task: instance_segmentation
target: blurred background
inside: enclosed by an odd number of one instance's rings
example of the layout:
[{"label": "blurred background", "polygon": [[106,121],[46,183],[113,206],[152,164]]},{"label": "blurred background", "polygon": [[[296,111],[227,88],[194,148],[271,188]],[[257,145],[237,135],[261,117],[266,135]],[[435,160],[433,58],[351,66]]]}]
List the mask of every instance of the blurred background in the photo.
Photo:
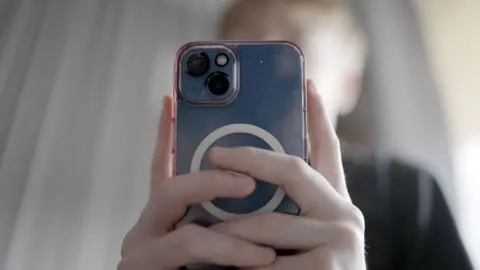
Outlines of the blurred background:
[{"label": "blurred background", "polygon": [[[136,220],[146,201],[150,163],[163,95],[171,93],[174,55],[178,47],[189,41],[214,39],[218,16],[230,1],[223,0],[0,0],[0,270],[114,269],[118,261],[122,237]],[[339,135],[381,157],[397,156],[424,167],[438,178],[474,263],[480,268],[480,195],[480,87],[480,2],[451,0],[388,1],[355,0],[350,5],[367,31],[371,49],[361,104],[350,117],[340,120]]]}]

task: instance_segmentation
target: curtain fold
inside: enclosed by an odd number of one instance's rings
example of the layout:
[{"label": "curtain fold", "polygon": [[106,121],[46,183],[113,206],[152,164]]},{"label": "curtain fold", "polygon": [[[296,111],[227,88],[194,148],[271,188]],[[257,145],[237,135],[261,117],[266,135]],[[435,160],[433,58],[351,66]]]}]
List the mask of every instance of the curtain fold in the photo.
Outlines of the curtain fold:
[{"label": "curtain fold", "polygon": [[[22,110],[19,106],[19,100],[24,96],[28,95],[28,72],[34,61],[35,52],[39,43],[39,35],[46,10],[46,1],[42,0],[36,1],[22,1],[6,0],[1,3],[0,48],[0,215],[0,263],[4,261],[9,245],[12,231],[14,226],[25,185],[25,180],[32,157],[35,140],[25,140],[17,136],[37,138],[39,123],[34,117],[28,119],[19,128],[14,119],[22,118]],[[48,99],[49,93],[39,89],[38,93],[42,92],[36,107],[29,109],[37,116],[41,116],[45,107],[44,101]],[[12,140],[13,144],[7,146],[7,142]],[[16,134],[12,132],[15,128]]]},{"label": "curtain fold", "polygon": [[[174,55],[177,48],[188,41],[213,39],[219,12],[231,0],[0,0],[0,270],[16,270],[115,269],[123,236],[136,220],[147,198],[150,167],[163,94],[171,94]],[[437,107],[431,112],[424,104],[432,106],[432,83],[421,74],[429,74],[422,58],[418,32],[412,25],[405,23],[403,15],[412,18],[413,12],[408,4],[364,0],[355,2],[355,7],[363,10],[364,20],[374,42],[370,82],[373,109],[376,113],[375,140],[387,152],[406,147],[396,145],[399,134],[405,134],[405,130],[425,126],[416,137],[426,143],[417,149],[428,149],[419,156],[447,175],[446,145],[435,135],[436,140],[429,140],[432,130],[441,125]],[[398,103],[414,93],[422,116],[411,123],[407,121],[401,123],[402,132],[394,133],[392,121],[401,117],[403,107]],[[420,63],[414,70],[399,62],[418,58]],[[442,179],[444,186],[451,187],[450,179]],[[431,158],[438,153],[442,155],[439,159]]]},{"label": "curtain fold", "polygon": [[150,166],[163,95],[171,93],[174,55],[177,48],[188,41],[213,38],[218,11],[227,1],[209,0],[201,3],[182,0],[155,1],[103,0],[24,0],[15,2],[19,5],[1,4],[0,14],[6,14],[4,7],[9,7],[9,22],[2,18],[0,57],[0,157],[0,269],[15,270],[114,269],[119,259],[121,239],[136,220],[147,199]]}]

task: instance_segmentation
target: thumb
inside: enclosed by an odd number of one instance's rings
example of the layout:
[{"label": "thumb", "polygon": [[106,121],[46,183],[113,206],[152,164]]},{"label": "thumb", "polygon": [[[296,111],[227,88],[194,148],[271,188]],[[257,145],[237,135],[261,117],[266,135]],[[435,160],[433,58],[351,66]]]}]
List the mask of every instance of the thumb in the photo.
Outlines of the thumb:
[{"label": "thumb", "polygon": [[325,177],[327,180],[339,194],[346,198],[349,198],[341,159],[340,144],[337,136],[321,98],[312,80],[307,81],[307,106],[308,128],[310,151],[310,156],[311,166]]},{"label": "thumb", "polygon": [[163,100],[163,107],[162,114],[158,129],[156,144],[152,165],[151,172],[150,194],[164,179],[166,179],[172,175],[173,167],[173,102],[171,96],[165,96]]}]

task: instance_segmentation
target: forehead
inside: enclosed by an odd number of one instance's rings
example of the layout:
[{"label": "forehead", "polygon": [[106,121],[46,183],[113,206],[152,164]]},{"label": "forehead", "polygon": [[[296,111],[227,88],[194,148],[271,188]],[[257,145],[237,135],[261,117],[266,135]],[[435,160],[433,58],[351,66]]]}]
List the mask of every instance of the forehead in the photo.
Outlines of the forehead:
[{"label": "forehead", "polygon": [[294,43],[301,48],[307,60],[307,66],[317,66],[323,63],[327,63],[333,61],[338,61],[345,56],[342,49],[343,45],[338,33],[333,29],[329,29],[325,27],[316,31],[298,31],[293,27],[288,27],[288,25],[278,24],[272,24],[272,27],[265,29],[250,27],[246,26],[252,22],[245,22],[245,24],[240,24],[233,28],[223,37],[224,39],[243,40],[247,41],[250,40],[287,41]]},{"label": "forehead", "polygon": [[332,44],[342,36],[341,29],[341,21],[336,18],[335,10],[318,4],[314,1],[296,0],[297,1],[269,0],[256,0],[250,1],[240,1],[224,14],[220,27],[219,35],[221,39],[248,40],[284,40],[292,42],[300,46],[304,50],[310,50],[311,47],[316,47],[321,50],[327,45]]},{"label": "forehead", "polygon": [[295,43],[302,49],[307,60],[307,69],[316,72],[325,67],[330,70],[343,65],[343,60],[349,56],[346,49],[348,45],[345,36],[349,33],[345,33],[345,21],[337,10],[330,7],[320,5],[315,1],[309,1],[297,0],[293,1],[273,0],[247,0],[241,1],[226,13],[220,28],[220,38],[238,40],[283,40]]},{"label": "forehead", "polygon": [[289,38],[290,40],[297,39],[297,36],[312,31],[312,29],[319,27],[319,21],[326,17],[327,11],[321,8],[321,5],[311,4],[317,1],[295,0],[246,0],[239,1],[225,13],[221,27],[221,35],[227,38],[241,35],[242,39],[244,35],[252,36],[257,39],[269,35],[276,35]]}]

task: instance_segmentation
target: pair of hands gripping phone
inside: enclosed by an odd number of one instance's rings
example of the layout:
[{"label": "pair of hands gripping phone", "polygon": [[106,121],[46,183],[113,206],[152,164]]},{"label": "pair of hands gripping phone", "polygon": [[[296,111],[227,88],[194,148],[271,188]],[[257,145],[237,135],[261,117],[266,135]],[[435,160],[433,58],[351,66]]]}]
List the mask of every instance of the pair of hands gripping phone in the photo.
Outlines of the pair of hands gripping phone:
[{"label": "pair of hands gripping phone", "polygon": [[[366,269],[364,254],[364,220],[360,211],[352,204],[347,189],[342,165],[338,139],[327,117],[325,108],[313,83],[309,80],[307,90],[311,167],[300,158],[248,147],[232,148],[213,148],[208,156],[218,168],[245,173],[250,176],[239,176],[220,170],[213,170],[171,177],[172,159],[172,98],[165,98],[163,111],[152,169],[151,188],[149,200],[139,220],[125,237],[122,248],[122,257],[118,270],[157,270],[178,269],[182,266],[194,263],[204,263],[237,267],[241,269],[271,270],[312,269],[332,270],[343,269]],[[298,205],[302,212],[297,216],[276,213],[260,214],[223,222],[206,228],[192,224],[173,229],[174,225],[183,215],[188,205],[197,204],[219,197],[245,197],[254,191],[255,183],[251,176],[280,186]],[[274,249],[298,250],[297,255],[277,256]]]}]

